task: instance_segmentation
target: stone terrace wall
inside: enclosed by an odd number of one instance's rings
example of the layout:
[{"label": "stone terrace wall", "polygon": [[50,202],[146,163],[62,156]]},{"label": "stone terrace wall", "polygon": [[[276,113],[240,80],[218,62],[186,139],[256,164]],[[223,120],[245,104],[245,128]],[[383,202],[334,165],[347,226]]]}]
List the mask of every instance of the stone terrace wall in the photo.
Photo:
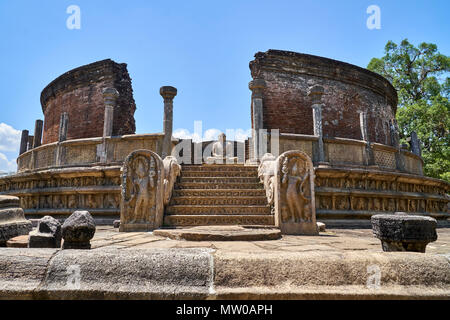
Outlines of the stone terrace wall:
[{"label": "stone terrace wall", "polygon": [[324,87],[324,94],[322,98],[323,133],[324,137],[337,137],[361,140],[360,113],[366,111],[369,141],[392,146],[390,131],[390,121],[394,123],[397,101],[397,95],[395,90],[389,82],[379,75],[362,68],[342,62],[315,56],[285,51],[270,50],[264,53],[260,52],[255,55],[255,59],[250,62],[252,77],[265,80],[266,86],[263,92],[263,120],[265,129],[280,129],[280,132],[313,135],[313,122],[312,103],[307,90],[314,85],[320,85]]},{"label": "stone terrace wall", "polygon": [[128,73],[126,64],[120,64],[108,59],[76,68],[62,75],[50,83],[41,93],[41,103],[44,116],[43,145],[57,141],[61,114],[67,111],[69,120],[68,124],[67,139],[74,139],[94,137],[101,137],[103,132],[104,112],[104,103],[102,90],[107,87],[115,88],[120,94],[114,111],[113,130],[113,135],[135,134],[135,126],[134,113],[136,108],[131,83],[131,79]]}]

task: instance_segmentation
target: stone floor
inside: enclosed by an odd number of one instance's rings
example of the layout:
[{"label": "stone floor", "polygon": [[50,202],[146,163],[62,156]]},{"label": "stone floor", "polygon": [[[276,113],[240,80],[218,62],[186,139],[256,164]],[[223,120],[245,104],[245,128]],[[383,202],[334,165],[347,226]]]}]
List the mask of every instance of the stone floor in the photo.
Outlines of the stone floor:
[{"label": "stone floor", "polygon": [[[281,251],[290,252],[325,251],[357,251],[382,252],[380,241],[373,236],[371,229],[329,229],[325,232],[321,232],[319,236],[284,236],[278,240],[256,241],[197,241],[175,240],[164,237],[154,235],[151,233],[139,232],[119,233],[118,229],[108,226],[98,226],[97,231],[91,243],[92,249],[101,248],[133,249],[146,248],[209,248],[221,251],[250,252],[254,253],[258,252]],[[450,255],[450,228],[437,228],[438,240],[429,244],[426,252],[430,253]]]}]

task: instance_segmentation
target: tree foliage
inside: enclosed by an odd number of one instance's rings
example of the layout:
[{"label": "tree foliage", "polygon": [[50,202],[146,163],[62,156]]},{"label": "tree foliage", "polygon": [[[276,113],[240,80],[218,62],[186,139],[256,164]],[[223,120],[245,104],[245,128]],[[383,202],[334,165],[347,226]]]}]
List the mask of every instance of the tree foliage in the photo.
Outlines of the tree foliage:
[{"label": "tree foliage", "polygon": [[389,80],[398,91],[399,101],[397,112],[397,119],[401,141],[406,143],[406,138],[410,136],[412,131],[416,132],[421,142],[422,154],[425,164],[424,170],[426,175],[450,181],[450,106],[449,102],[450,82],[449,76],[450,66],[450,57],[440,53],[435,44],[422,42],[417,48],[406,39],[398,45],[389,40],[385,47],[385,55],[381,58],[373,58],[367,68],[382,75]]}]

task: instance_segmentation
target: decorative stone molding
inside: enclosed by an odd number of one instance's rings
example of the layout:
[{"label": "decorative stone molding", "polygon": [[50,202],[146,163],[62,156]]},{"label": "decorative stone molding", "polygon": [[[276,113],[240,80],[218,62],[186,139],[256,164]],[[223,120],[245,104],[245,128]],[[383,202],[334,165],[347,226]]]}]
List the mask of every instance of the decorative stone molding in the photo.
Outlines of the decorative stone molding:
[{"label": "decorative stone molding", "polygon": [[163,221],[164,207],[164,165],[159,155],[149,150],[136,150],[127,157],[122,168],[121,202],[120,219],[121,221],[119,231],[123,232],[136,231],[150,231],[160,227]]}]

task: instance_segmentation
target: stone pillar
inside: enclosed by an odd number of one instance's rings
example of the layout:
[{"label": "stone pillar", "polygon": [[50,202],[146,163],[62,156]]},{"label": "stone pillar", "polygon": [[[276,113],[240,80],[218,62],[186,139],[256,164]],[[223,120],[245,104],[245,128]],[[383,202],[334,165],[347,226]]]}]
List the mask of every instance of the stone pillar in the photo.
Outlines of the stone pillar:
[{"label": "stone pillar", "polygon": [[58,137],[58,141],[61,142],[65,141],[67,139],[68,121],[68,116],[67,112],[65,112],[61,114],[60,121],[59,133]]},{"label": "stone pillar", "polygon": [[32,136],[29,135],[28,137],[28,141],[27,146],[28,144],[27,150],[31,150],[33,148],[34,136],[30,135]]},{"label": "stone pillar", "polygon": [[313,85],[315,86],[310,87],[308,92],[308,96],[310,96],[312,100],[313,121],[314,129],[314,135],[318,137],[318,160],[319,164],[325,162],[324,148],[323,141],[322,117],[322,105],[321,101],[324,90],[323,86],[317,85]]},{"label": "stone pillar", "polygon": [[116,105],[117,97],[118,99],[119,95],[118,91],[114,88],[105,88],[103,91],[103,95],[105,107],[104,116],[104,120],[103,137],[105,137],[112,136],[113,128],[113,119],[114,109]]},{"label": "stone pillar", "polygon": [[33,144],[33,148],[39,147],[41,144],[43,128],[43,120],[36,120],[35,125],[34,139]]},{"label": "stone pillar", "polygon": [[361,112],[360,115],[360,122],[361,136],[362,140],[368,142],[369,140],[368,136],[367,119],[367,113],[365,112]]},{"label": "stone pillar", "polygon": [[163,129],[164,137],[162,151],[162,160],[166,157],[171,155],[172,140],[173,120],[173,100],[177,93],[177,89],[171,86],[164,86],[160,88],[160,94],[164,100],[164,110]]},{"label": "stone pillar", "polygon": [[370,141],[368,133],[367,116],[367,112],[361,112],[360,115],[360,124],[361,134],[362,140],[366,142],[366,158],[365,160],[367,165],[373,165],[375,164],[375,160],[373,150]]},{"label": "stone pillar", "polygon": [[29,135],[29,131],[27,130],[22,130],[21,140],[20,147],[19,155],[20,155],[27,151],[28,139]]},{"label": "stone pillar", "polygon": [[414,130],[413,132],[412,130],[410,139],[408,139],[410,144],[411,150],[411,152],[415,154],[416,155],[421,156],[421,151],[419,139],[418,140],[417,134]]},{"label": "stone pillar", "polygon": [[249,88],[252,92],[252,113],[253,115],[252,120],[253,124],[252,137],[253,161],[258,163],[262,156],[262,149],[267,149],[262,147],[261,130],[263,130],[263,92],[266,85],[264,80],[257,78],[249,82]]}]

